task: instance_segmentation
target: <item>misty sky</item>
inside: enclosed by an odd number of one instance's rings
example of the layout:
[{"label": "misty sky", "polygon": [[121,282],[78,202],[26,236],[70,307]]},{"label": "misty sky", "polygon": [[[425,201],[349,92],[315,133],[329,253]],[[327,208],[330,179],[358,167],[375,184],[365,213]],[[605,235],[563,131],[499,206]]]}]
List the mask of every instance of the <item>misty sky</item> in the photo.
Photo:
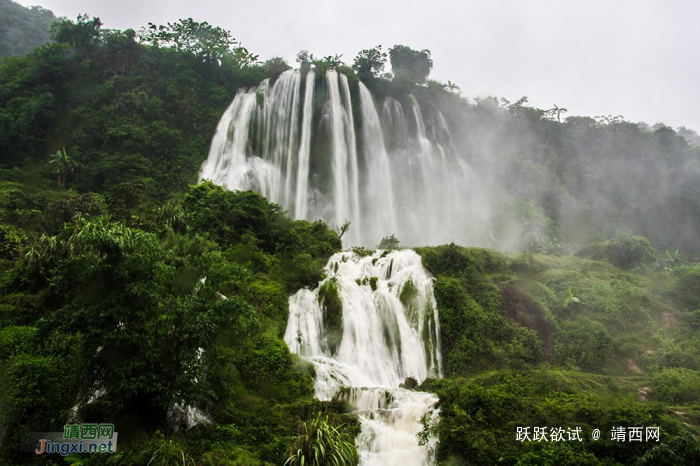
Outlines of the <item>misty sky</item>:
[{"label": "misty sky", "polygon": [[385,49],[398,44],[431,51],[434,62],[431,78],[456,83],[469,98],[493,95],[514,101],[528,95],[531,105],[546,109],[555,104],[569,109],[568,115],[622,115],[631,121],[662,122],[674,127],[685,126],[700,132],[700,57],[700,2],[693,0],[650,1],[646,0],[527,0],[399,1],[377,0],[334,1],[300,0],[281,1],[197,0],[18,0],[23,5],[38,5],[73,19],[81,12],[100,17],[106,27],[138,29],[150,22],[161,24],[189,17],[230,30],[235,38],[263,60],[275,56],[282,56],[292,63],[298,50],[307,49],[318,57],[342,53],[344,62],[351,64],[358,51],[381,44]]}]

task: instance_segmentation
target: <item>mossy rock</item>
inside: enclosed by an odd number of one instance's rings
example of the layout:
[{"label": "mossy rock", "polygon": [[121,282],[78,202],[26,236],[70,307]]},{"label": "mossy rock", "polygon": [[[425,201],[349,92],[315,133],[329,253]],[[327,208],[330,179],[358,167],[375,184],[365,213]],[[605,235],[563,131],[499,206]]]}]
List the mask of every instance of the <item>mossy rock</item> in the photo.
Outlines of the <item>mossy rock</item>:
[{"label": "mossy rock", "polygon": [[417,325],[417,319],[419,311],[418,306],[418,290],[412,279],[408,279],[403,285],[399,293],[399,298],[405,309],[409,320],[413,325]]},{"label": "mossy rock", "polygon": [[370,277],[369,280],[369,284],[373,292],[377,290],[377,287],[378,277]]},{"label": "mossy rock", "polygon": [[321,285],[318,295],[319,303],[323,312],[323,322],[326,334],[326,342],[333,355],[340,344],[343,332],[343,307],[342,300],[339,293],[338,282],[334,279],[329,279]]}]

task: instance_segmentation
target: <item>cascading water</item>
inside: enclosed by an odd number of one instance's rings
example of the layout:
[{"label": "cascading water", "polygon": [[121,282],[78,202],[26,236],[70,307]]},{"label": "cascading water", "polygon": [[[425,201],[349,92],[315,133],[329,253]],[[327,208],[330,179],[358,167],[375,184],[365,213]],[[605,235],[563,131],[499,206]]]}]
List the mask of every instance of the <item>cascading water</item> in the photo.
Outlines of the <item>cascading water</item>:
[{"label": "cascading water", "polygon": [[334,254],[325,268],[327,276],[315,290],[302,289],[289,298],[290,312],[284,339],[292,351],[312,362],[316,369],[315,393],[319,399],[326,400],[338,396],[356,407],[363,427],[357,441],[362,466],[427,465],[432,464],[436,440],[431,438],[425,445],[419,445],[417,435],[422,429],[421,420],[431,421],[437,399],[435,395],[398,388],[408,376],[421,383],[426,377],[440,377],[441,363],[438,313],[433,291],[433,279],[423,267],[420,258],[414,251],[406,250],[385,253],[380,250],[371,256],[361,257],[351,251]]},{"label": "cascading water", "polygon": [[405,245],[424,245],[457,242],[461,244],[491,246],[488,189],[481,187],[466,159],[453,145],[448,122],[438,109],[421,109],[417,100],[407,95],[403,103],[387,97],[378,111],[373,96],[364,84],[351,84],[345,75],[332,70],[326,71],[324,78],[313,71],[290,70],[281,74],[273,83],[267,80],[254,89],[239,90],[217,127],[208,158],[201,168],[200,179],[208,179],[229,189],[254,189],[288,211],[293,218],[309,220],[322,219],[335,228],[348,219],[353,225],[343,238],[346,246],[360,245],[375,248],[381,238],[395,233]]}]

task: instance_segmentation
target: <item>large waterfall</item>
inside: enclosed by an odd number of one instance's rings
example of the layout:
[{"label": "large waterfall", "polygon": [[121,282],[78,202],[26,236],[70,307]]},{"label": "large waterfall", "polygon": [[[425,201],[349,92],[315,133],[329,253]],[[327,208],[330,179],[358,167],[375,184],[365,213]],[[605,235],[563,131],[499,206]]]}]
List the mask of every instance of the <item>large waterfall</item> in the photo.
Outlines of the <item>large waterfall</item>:
[{"label": "large waterfall", "polygon": [[452,143],[451,129],[442,113],[434,108],[422,109],[416,99],[408,95],[403,103],[388,96],[379,106],[363,83],[350,83],[345,75],[329,70],[322,76],[311,71],[290,70],[283,73],[272,83],[267,79],[256,88],[239,90],[220,121],[207,159],[201,168],[200,179],[208,179],[229,189],[256,190],[288,211],[293,218],[311,220],[322,219],[335,228],[348,220],[353,224],[344,238],[345,245],[376,247],[381,238],[394,234],[406,245],[425,245],[452,242],[473,245],[489,245],[489,208],[483,197],[488,190],[478,188],[479,178],[475,176],[464,155]]},{"label": "large waterfall", "polygon": [[438,313],[433,291],[433,279],[423,267],[419,256],[412,250],[380,252],[362,258],[352,251],[338,253],[332,256],[325,269],[327,276],[315,290],[302,289],[289,298],[290,312],[284,339],[293,352],[314,363],[316,370],[316,396],[325,401],[337,395],[357,407],[362,426],[357,442],[362,466],[423,466],[434,462],[435,439],[431,439],[424,445],[419,445],[417,435],[422,429],[422,421],[433,422],[434,408],[437,399],[434,395],[398,388],[408,376],[421,383],[426,377],[440,377],[441,363]]},{"label": "large waterfall", "polygon": [[[366,86],[332,70],[320,73],[309,69],[285,71],[275,81],[264,80],[257,88],[240,90],[220,121],[200,176],[230,189],[253,189],[280,205],[296,219],[323,220],[336,227],[349,220],[352,224],[344,239],[345,246],[376,246],[381,238],[394,234],[406,245],[438,244],[452,241],[473,245],[487,244],[489,228],[488,204],[482,200],[477,178],[463,155],[453,145],[450,126],[441,112],[434,107],[422,109],[417,99],[409,95],[401,101],[387,96],[379,106]],[[316,369],[316,396],[324,401],[339,396],[357,408],[363,426],[357,441],[362,466],[423,465],[434,463],[436,439],[431,438],[419,445],[417,435],[426,423],[436,422],[436,396],[399,387],[408,377],[420,381],[441,375],[438,311],[433,293],[433,280],[414,251],[405,250],[362,256],[349,250],[332,256],[326,268],[326,277],[315,290],[302,289],[289,298],[290,314],[284,340],[293,352],[313,362]]]}]

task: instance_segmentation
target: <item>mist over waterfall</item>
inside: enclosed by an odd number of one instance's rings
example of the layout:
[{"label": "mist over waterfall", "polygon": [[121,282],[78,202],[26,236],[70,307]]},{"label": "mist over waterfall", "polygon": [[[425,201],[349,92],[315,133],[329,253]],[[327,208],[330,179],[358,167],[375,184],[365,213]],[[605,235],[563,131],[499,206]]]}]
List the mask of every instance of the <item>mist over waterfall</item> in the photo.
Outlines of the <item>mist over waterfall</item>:
[{"label": "mist over waterfall", "polygon": [[431,464],[437,439],[431,439],[427,445],[419,446],[416,436],[422,428],[421,421],[426,415],[428,420],[437,419],[435,395],[398,388],[409,376],[420,382],[426,378],[441,376],[441,360],[437,306],[433,294],[433,279],[423,267],[419,256],[411,249],[388,253],[378,251],[370,256],[360,257],[354,252],[341,252],[332,256],[325,269],[327,276],[315,290],[302,289],[289,298],[290,312],[284,339],[292,351],[313,363],[316,371],[315,394],[320,400],[328,400],[336,396],[346,400],[358,409],[362,427],[357,443],[362,465],[397,465],[406,466]]},{"label": "mist over waterfall", "polygon": [[293,218],[313,221],[321,219],[336,228],[348,219],[353,225],[343,239],[345,245],[375,247],[383,237],[394,234],[406,245],[426,245],[453,242],[472,245],[492,245],[490,234],[490,204],[483,201],[486,190],[479,187],[479,178],[457,147],[453,147],[451,129],[444,115],[436,108],[423,109],[412,95],[403,103],[389,97],[378,103],[363,82],[350,82],[345,75],[329,69],[323,76],[311,71],[291,70],[284,72],[273,82],[265,80],[256,88],[239,90],[218,124],[209,155],[200,172],[200,179],[208,179],[230,190],[255,190],[282,206]]}]

